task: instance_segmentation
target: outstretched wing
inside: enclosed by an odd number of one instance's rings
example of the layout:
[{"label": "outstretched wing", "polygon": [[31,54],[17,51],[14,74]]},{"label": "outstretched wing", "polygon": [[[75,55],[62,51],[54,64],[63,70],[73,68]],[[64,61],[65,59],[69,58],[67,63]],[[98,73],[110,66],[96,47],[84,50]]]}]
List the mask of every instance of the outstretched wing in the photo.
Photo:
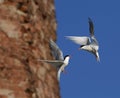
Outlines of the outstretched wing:
[{"label": "outstretched wing", "polygon": [[57,45],[51,38],[50,40],[50,46],[52,53],[56,60],[63,60],[64,59],[63,54],[63,53]]},{"label": "outstretched wing", "polygon": [[52,65],[58,69],[59,69],[59,68],[63,63],[63,61],[53,60],[42,60],[38,59],[38,61],[39,61],[51,64]]},{"label": "outstretched wing", "polygon": [[89,26],[89,31],[91,36],[94,36],[94,26],[92,21],[91,18],[88,18]]},{"label": "outstretched wing", "polygon": [[67,36],[65,37],[72,41],[76,43],[77,44],[82,45],[86,45],[90,43],[89,37],[83,36],[84,37],[71,36]]},{"label": "outstretched wing", "polygon": [[94,26],[92,20],[89,18],[88,17],[89,23],[89,29],[92,41],[92,44],[97,45],[98,45],[98,42],[94,35]]}]

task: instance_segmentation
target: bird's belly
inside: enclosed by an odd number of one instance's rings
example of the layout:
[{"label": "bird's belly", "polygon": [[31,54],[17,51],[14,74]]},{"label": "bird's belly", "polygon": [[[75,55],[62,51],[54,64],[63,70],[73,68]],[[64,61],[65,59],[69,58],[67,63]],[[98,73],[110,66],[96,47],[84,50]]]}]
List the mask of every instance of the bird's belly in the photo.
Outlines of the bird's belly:
[{"label": "bird's belly", "polygon": [[98,50],[99,48],[99,46],[95,45],[97,46],[93,45],[95,46],[91,46],[93,49]]},{"label": "bird's belly", "polygon": [[81,49],[89,51],[92,51],[92,47],[89,45],[87,45],[81,48]]},{"label": "bird's belly", "polygon": [[64,66],[67,66],[68,64],[68,62],[64,62]]}]

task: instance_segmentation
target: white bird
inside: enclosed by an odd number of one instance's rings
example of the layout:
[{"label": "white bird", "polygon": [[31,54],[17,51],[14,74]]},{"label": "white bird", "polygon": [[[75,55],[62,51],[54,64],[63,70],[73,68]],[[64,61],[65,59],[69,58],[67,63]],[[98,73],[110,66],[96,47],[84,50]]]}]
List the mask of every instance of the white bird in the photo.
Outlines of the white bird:
[{"label": "white bird", "polygon": [[58,80],[60,80],[60,76],[61,72],[64,72],[65,71],[65,67],[69,64],[70,55],[65,55],[67,56],[63,57],[63,53],[59,48],[55,42],[51,39],[50,40],[50,46],[53,57],[54,55],[55,60],[42,60],[38,59],[38,61],[42,61],[50,64],[57,68],[58,71],[57,76]]},{"label": "white bird", "polygon": [[89,22],[88,20],[89,24],[89,27],[90,37],[84,36],[79,37],[77,36],[65,36],[70,40],[71,40],[77,44],[81,45],[79,49],[85,50],[92,53],[93,54],[94,54],[98,62],[99,61],[100,61],[98,50],[99,49],[99,45],[97,40],[94,35],[94,26],[92,20],[89,18],[88,17]]}]

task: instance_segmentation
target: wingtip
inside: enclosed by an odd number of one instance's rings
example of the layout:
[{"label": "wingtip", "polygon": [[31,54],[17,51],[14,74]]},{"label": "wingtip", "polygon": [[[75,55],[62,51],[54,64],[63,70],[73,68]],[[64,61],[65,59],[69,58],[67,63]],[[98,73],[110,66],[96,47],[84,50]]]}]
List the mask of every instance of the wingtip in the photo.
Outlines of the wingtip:
[{"label": "wingtip", "polygon": [[88,18],[88,22],[91,24],[93,24],[93,22],[91,18],[89,16]]},{"label": "wingtip", "polygon": [[43,62],[45,60],[38,59],[35,61]]},{"label": "wingtip", "polygon": [[50,37],[49,45],[50,43],[50,46],[54,44],[56,44]]},{"label": "wingtip", "polygon": [[52,38],[50,38],[50,42],[53,42]]},{"label": "wingtip", "polygon": [[88,21],[92,22],[91,21],[93,20],[89,17],[88,16]]},{"label": "wingtip", "polygon": [[63,36],[67,39],[69,39],[74,36]]},{"label": "wingtip", "polygon": [[56,40],[53,40],[51,37],[49,40],[50,42],[54,42],[55,44]]},{"label": "wingtip", "polygon": [[63,37],[68,38],[70,36],[65,36]]},{"label": "wingtip", "polygon": [[71,37],[69,36],[65,36],[64,35],[65,39],[69,39]]},{"label": "wingtip", "polygon": [[67,36],[64,36],[64,38],[67,38]]}]

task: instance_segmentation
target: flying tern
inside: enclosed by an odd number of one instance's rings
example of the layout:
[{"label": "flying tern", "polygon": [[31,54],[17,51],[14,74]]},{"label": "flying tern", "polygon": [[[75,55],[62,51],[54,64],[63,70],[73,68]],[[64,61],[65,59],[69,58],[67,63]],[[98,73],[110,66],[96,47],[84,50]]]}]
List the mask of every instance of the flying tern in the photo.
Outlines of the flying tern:
[{"label": "flying tern", "polygon": [[99,52],[98,54],[99,45],[97,40],[94,35],[94,26],[92,21],[89,17],[88,19],[89,27],[90,37],[84,36],[79,37],[81,36],[66,36],[68,39],[74,42],[75,42],[75,43],[80,45],[80,48],[79,49],[88,51],[89,52],[95,55],[95,56],[98,62],[99,60],[100,62]]},{"label": "flying tern", "polygon": [[51,38],[50,40],[50,46],[53,57],[54,55],[55,60],[42,60],[38,59],[38,61],[42,61],[50,64],[57,68],[58,71],[57,76],[58,80],[60,80],[60,76],[61,72],[64,72],[65,71],[65,67],[69,64],[70,55],[65,55],[67,56],[63,57],[63,53],[57,45]]}]

